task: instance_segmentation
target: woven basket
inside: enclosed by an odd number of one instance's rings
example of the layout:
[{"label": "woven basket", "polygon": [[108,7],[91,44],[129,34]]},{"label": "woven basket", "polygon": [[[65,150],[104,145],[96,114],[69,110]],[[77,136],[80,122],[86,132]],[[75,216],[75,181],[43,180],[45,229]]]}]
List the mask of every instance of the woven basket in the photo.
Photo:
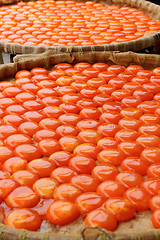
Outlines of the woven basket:
[{"label": "woven basket", "polygon": [[[0,51],[2,52],[14,54],[20,54],[18,53],[26,54],[33,53],[31,54],[37,53],[41,53],[47,50],[51,49],[55,51],[55,53],[64,52],[69,52],[74,51],[72,52],[91,51],[118,51],[122,52],[129,51],[139,51],[143,49],[151,46],[158,42],[160,38],[160,32],[157,33],[148,35],[147,34],[143,37],[136,40],[132,40],[132,41],[113,44],[96,45],[88,46],[57,47],[52,47],[28,46],[19,44],[9,43],[1,41],[0,42]],[[126,6],[133,7],[143,11],[145,13],[152,19],[155,20],[160,21],[160,6],[157,5],[144,0],[95,0],[95,2],[99,2],[103,3],[107,6],[109,5]],[[17,2],[21,0],[0,0],[0,5],[2,6],[6,4],[11,4]],[[81,0],[84,1],[86,0]]]},{"label": "woven basket", "polygon": [[[78,62],[85,61],[91,63],[100,62],[104,62],[110,65],[113,64],[118,64],[126,66],[133,64],[137,64],[142,66],[147,69],[152,69],[160,65],[160,56],[156,55],[152,55],[140,54],[129,52],[125,53],[109,52],[91,52],[77,53],[77,52],[65,54],[55,54],[51,51],[50,51],[37,55],[33,55],[29,54],[16,56],[14,59],[14,63],[0,65],[0,80],[12,80],[16,72],[23,69],[27,69],[29,70],[35,67],[44,67],[50,69],[56,64],[62,62],[66,62],[74,64]],[[92,227],[88,227],[76,225],[76,231],[73,236],[72,231],[62,236],[61,228],[52,233],[48,233],[32,232],[25,230],[19,230],[8,227],[0,223],[0,240],[64,240],[78,240],[82,239],[87,240],[146,240],[160,240],[160,230],[152,229],[147,228],[145,231],[141,231],[137,230],[136,232],[129,231],[123,232],[120,229],[115,231],[114,233],[108,232],[102,229]],[[123,224],[123,229],[125,229],[126,224],[134,225],[134,219]],[[145,216],[149,217],[151,211],[147,211]],[[142,222],[138,222],[138,228],[139,230]],[[142,219],[139,215],[135,219]]]}]

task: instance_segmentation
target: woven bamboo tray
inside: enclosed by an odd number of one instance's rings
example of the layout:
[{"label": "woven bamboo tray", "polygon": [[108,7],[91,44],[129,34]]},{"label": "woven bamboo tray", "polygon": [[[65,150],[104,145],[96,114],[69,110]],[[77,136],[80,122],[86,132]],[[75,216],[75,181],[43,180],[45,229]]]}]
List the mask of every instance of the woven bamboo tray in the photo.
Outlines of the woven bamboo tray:
[{"label": "woven bamboo tray", "polygon": [[[20,54],[18,53],[27,54],[41,53],[43,52],[51,49],[55,51],[55,53],[63,52],[67,52],[96,51],[118,51],[122,52],[129,51],[134,51],[136,52],[148,47],[152,46],[160,40],[160,32],[155,33],[151,35],[152,34],[147,34],[143,37],[132,41],[113,44],[96,45],[88,46],[84,46],[58,47],[28,46],[19,44],[9,43],[1,41],[0,42],[0,51],[3,52],[13,54]],[[110,5],[125,6],[136,8],[142,11],[146,14],[152,19],[155,20],[160,21],[160,6],[144,0],[93,0],[96,2],[100,2],[106,5],[106,6]],[[0,0],[0,6],[11,4],[13,4],[21,0]],[[87,0],[83,0],[81,1],[85,1]]]},{"label": "woven bamboo tray", "polygon": [[[151,214],[150,210],[143,213],[137,214],[136,219],[121,224],[115,232],[108,232],[102,229],[91,227],[85,227],[81,219],[81,224],[77,223],[74,226],[74,232],[73,230],[73,225],[68,232],[67,230],[63,235],[64,229],[60,229],[54,228],[53,232],[46,233],[38,232],[31,232],[23,229],[19,230],[8,227],[0,223],[0,240],[64,240],[62,239],[69,240],[98,240],[96,239],[103,240],[160,240],[160,228],[159,230],[146,226],[144,229],[144,219],[150,219]],[[110,65],[113,64],[118,64],[126,66],[133,64],[137,64],[142,66],[147,69],[152,69],[160,65],[160,56],[154,55],[139,54],[131,52],[124,53],[110,52],[87,52],[81,53],[55,54],[51,51],[40,54],[34,55],[29,54],[16,56],[14,59],[14,63],[0,65],[0,80],[13,80],[15,73],[20,70],[25,69],[29,70],[35,67],[44,67],[48,69],[52,69],[55,64],[63,62],[67,62],[73,64],[78,62],[85,61],[91,63],[100,62],[104,62]],[[135,230],[133,231],[131,226],[135,226]],[[141,221],[143,217],[143,224]],[[127,231],[124,229],[128,229]]]}]

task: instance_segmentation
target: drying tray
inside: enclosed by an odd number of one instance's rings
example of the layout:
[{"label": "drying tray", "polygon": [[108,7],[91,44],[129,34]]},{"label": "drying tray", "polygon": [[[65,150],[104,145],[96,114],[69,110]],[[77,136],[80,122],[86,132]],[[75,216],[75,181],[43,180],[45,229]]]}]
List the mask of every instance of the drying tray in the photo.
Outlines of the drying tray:
[{"label": "drying tray", "polygon": [[[112,233],[102,229],[91,227],[87,227],[83,224],[78,222],[70,224],[68,230],[66,230],[66,225],[64,229],[60,228],[58,229],[55,227],[48,229],[53,229],[53,232],[46,232],[46,228],[44,233],[40,232],[31,232],[23,229],[19,230],[8,227],[3,224],[0,224],[0,240],[68,240],[134,240],[156,240],[160,239],[160,229],[156,229],[151,226],[146,225],[144,228],[146,219],[150,219],[151,213],[150,211],[146,211],[137,214],[136,218],[127,222],[121,223],[116,231]],[[121,53],[113,52],[87,52],[81,53],[55,54],[51,51],[47,51],[47,52],[39,54],[34,55],[30,54],[16,56],[13,60],[14,62],[12,63],[0,65],[0,80],[13,80],[16,72],[23,69],[27,69],[29,70],[35,67],[43,67],[49,70],[56,64],[63,62],[74,64],[78,63],[83,61],[91,63],[100,62],[104,62],[110,65],[113,64],[118,64],[122,65],[127,66],[134,64],[140,65],[147,69],[151,70],[156,67],[160,66],[160,56],[152,54],[149,55],[145,54],[141,54],[130,52]],[[135,226],[135,230],[133,232],[132,227]]]},{"label": "drying tray", "polygon": [[[50,49],[54,50],[56,52],[54,53],[65,52],[70,52],[93,51],[118,51],[123,52],[128,51],[132,51],[136,52],[148,47],[152,46],[159,41],[160,37],[160,32],[158,32],[154,34],[147,34],[147,33],[141,38],[127,42],[100,45],[84,46],[74,46],[66,47],[61,46],[55,47],[33,46],[28,46],[19,44],[9,43],[1,41],[0,42],[0,51],[3,52],[11,54],[28,54],[41,53]],[[95,0],[96,4],[97,3],[99,2],[105,4],[107,6],[111,5],[124,6],[128,6],[142,11],[146,14],[153,20],[160,21],[160,6],[144,0]],[[17,3],[20,0],[0,0],[0,6]]]}]

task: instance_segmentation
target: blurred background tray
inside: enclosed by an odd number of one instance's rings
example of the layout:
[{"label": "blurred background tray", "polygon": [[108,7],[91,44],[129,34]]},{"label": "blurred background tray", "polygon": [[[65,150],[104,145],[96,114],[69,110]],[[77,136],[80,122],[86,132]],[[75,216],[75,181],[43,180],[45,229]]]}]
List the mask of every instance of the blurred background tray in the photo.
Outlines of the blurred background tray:
[{"label": "blurred background tray", "polygon": [[[146,36],[143,37],[138,39],[127,42],[100,45],[84,46],[73,46],[69,47],[61,46],[55,47],[49,46],[51,47],[35,46],[28,46],[19,44],[9,43],[1,41],[0,42],[0,51],[3,52],[11,54],[30,53],[40,53],[50,49],[54,49],[55,53],[62,52],[69,52],[74,51],[72,52],[93,51],[120,51],[122,52],[131,50],[137,52],[154,45],[158,43],[159,45],[160,33],[156,33],[151,35],[146,33]],[[141,10],[146,14],[152,19],[155,20],[160,21],[160,6],[152,3],[148,1],[142,0],[101,0],[95,2],[101,2],[107,5],[127,6]],[[2,5],[10,3],[15,3],[15,0],[1,0]]]}]

